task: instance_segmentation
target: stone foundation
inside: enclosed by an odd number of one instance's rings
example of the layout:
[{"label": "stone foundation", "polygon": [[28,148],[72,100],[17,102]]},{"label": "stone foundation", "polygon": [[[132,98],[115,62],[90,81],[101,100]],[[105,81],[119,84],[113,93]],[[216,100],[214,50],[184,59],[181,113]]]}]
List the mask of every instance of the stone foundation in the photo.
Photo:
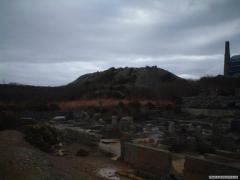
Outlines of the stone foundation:
[{"label": "stone foundation", "polygon": [[134,166],[137,170],[138,174],[148,179],[168,179],[169,176],[172,169],[172,157],[170,152],[158,149],[130,143],[124,143],[124,151],[123,160]]},{"label": "stone foundation", "polygon": [[239,114],[239,110],[231,110],[215,109],[209,109],[193,108],[182,108],[182,112],[189,113],[189,114],[197,116],[200,115],[208,116],[213,117],[233,117],[237,115],[235,114]]},{"label": "stone foundation", "polygon": [[226,163],[222,163],[215,160],[200,158],[187,156],[186,159],[184,167],[184,180],[208,180],[209,175],[232,175],[230,176],[236,175],[240,176],[240,167],[231,165]]}]

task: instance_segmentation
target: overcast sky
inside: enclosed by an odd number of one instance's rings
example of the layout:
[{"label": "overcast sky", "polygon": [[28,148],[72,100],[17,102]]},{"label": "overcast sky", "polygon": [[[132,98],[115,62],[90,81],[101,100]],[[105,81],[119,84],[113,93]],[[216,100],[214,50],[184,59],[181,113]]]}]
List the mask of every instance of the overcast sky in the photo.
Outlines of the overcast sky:
[{"label": "overcast sky", "polygon": [[231,54],[240,54],[240,0],[234,0],[0,0],[0,82],[16,82],[25,84],[54,86],[68,83],[83,74],[98,71],[104,70],[110,67],[136,67],[156,65],[161,68],[165,69],[185,78],[198,78],[205,75],[213,75],[222,74],[223,66],[224,40],[230,40]]}]

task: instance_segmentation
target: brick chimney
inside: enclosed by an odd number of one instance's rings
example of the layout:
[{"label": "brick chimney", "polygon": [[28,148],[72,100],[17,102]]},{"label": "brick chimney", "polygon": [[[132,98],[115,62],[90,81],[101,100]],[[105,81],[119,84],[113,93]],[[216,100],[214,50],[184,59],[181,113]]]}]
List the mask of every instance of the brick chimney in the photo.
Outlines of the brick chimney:
[{"label": "brick chimney", "polygon": [[225,48],[224,63],[224,75],[227,76],[229,75],[229,71],[230,61],[230,48],[229,41],[226,41],[225,44]]}]

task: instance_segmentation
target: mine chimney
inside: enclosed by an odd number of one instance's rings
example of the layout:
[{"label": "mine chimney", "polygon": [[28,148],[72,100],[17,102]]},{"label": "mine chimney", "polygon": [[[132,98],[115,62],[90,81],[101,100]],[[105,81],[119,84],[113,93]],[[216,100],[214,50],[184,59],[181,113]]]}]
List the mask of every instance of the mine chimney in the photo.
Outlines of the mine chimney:
[{"label": "mine chimney", "polygon": [[225,48],[224,63],[224,75],[227,76],[229,75],[229,71],[230,57],[230,48],[229,41],[226,41],[225,44]]}]

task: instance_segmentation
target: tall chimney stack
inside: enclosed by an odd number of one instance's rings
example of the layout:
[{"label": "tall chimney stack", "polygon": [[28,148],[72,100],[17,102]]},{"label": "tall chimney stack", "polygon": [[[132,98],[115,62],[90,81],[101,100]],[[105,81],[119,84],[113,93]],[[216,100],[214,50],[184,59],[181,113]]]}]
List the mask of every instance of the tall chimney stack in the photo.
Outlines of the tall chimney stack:
[{"label": "tall chimney stack", "polygon": [[226,41],[225,44],[225,48],[224,63],[224,75],[226,76],[230,75],[229,74],[228,70],[229,72],[230,57],[230,48],[229,41]]}]

